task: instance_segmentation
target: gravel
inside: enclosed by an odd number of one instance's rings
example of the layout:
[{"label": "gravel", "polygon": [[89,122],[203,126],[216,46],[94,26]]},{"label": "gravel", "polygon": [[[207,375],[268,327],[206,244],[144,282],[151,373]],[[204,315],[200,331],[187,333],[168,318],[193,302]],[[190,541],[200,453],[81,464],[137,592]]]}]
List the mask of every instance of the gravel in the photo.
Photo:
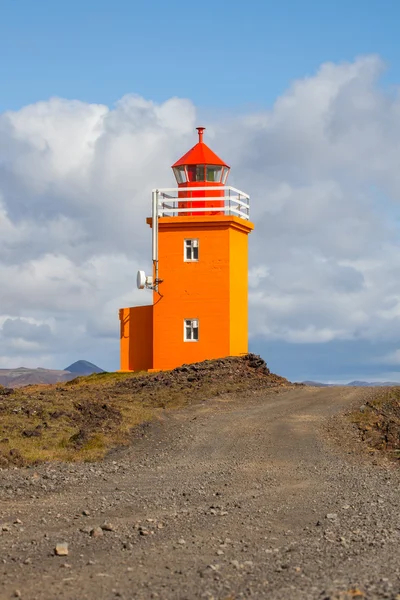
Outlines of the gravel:
[{"label": "gravel", "polygon": [[[400,600],[400,472],[397,464],[366,455],[354,431],[339,414],[353,405],[364,405],[370,392],[363,388],[300,388],[218,399],[175,412],[147,428],[144,436],[129,449],[115,451],[104,462],[96,464],[45,464],[35,467],[0,471],[0,598],[22,597],[30,600],[119,598],[208,599],[244,598],[342,600],[353,598]],[[56,556],[58,546],[67,546],[68,563],[61,563]]]}]

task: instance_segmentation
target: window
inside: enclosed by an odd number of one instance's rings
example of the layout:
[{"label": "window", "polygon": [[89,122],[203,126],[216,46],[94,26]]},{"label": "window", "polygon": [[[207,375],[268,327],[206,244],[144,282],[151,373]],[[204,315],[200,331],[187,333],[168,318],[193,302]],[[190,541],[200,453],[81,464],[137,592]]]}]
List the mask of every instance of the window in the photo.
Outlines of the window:
[{"label": "window", "polygon": [[226,182],[229,174],[229,170],[231,170],[227,167],[224,167],[223,170],[222,183],[225,185]]},{"label": "window", "polygon": [[178,184],[185,183],[186,183],[186,178],[185,167],[183,166],[179,167],[175,167],[173,170]]},{"label": "window", "polygon": [[205,181],[205,165],[188,165],[187,168],[188,176],[188,180],[192,182],[195,181]]},{"label": "window", "polygon": [[199,260],[199,239],[184,239],[184,262],[193,262]]},{"label": "window", "polygon": [[209,182],[214,182],[221,183],[222,167],[214,166],[207,166],[206,173],[206,180]]},{"label": "window", "polygon": [[184,341],[196,342],[199,341],[199,329],[198,320],[196,319],[185,319],[184,322]]}]

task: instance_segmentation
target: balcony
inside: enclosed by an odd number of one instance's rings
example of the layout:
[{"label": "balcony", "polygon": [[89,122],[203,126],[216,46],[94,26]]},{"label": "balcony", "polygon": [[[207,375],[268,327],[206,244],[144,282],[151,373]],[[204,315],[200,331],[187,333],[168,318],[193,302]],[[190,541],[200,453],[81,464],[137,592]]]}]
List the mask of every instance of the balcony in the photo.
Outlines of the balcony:
[{"label": "balcony", "polygon": [[247,194],[231,186],[220,186],[166,188],[153,190],[153,216],[160,217],[166,217],[199,216],[205,215],[209,216],[216,215],[235,216],[248,221],[250,217],[250,196]]}]

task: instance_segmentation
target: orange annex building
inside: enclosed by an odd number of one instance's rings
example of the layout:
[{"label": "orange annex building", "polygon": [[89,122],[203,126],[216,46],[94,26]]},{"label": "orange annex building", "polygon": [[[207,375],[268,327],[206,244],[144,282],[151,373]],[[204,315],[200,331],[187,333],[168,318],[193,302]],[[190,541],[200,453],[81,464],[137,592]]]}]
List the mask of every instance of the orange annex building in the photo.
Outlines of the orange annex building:
[{"label": "orange annex building", "polygon": [[153,275],[147,277],[143,271],[138,271],[137,284],[140,289],[151,289],[153,294],[151,305],[120,309],[120,371],[167,370],[185,364],[211,359],[248,353],[248,235],[254,227],[249,218],[249,195],[226,184],[230,169],[203,141],[204,128],[198,126],[199,142],[172,166],[178,187],[152,190],[152,217],[146,220],[152,230],[152,249]]}]

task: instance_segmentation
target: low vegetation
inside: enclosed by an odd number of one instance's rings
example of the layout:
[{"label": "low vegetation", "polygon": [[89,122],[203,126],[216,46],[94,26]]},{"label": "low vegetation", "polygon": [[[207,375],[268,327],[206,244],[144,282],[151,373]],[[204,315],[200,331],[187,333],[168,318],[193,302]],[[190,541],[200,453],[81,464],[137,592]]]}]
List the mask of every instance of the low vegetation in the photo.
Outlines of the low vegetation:
[{"label": "low vegetation", "polygon": [[373,397],[358,409],[350,414],[351,421],[357,426],[361,433],[361,437],[368,447],[371,452],[380,451],[384,451],[391,459],[400,460],[400,387],[393,387],[374,391]]},{"label": "low vegetation", "polygon": [[132,439],[132,433],[138,426],[155,418],[163,411],[175,409],[223,394],[236,393],[290,385],[287,380],[271,373],[260,357],[250,354],[244,357],[220,359],[180,367],[171,371],[148,374],[104,373],[81,377],[69,382],[55,385],[34,385],[16,389],[0,387],[0,467],[17,466],[44,461],[90,461],[102,458],[111,448],[129,444]]}]

